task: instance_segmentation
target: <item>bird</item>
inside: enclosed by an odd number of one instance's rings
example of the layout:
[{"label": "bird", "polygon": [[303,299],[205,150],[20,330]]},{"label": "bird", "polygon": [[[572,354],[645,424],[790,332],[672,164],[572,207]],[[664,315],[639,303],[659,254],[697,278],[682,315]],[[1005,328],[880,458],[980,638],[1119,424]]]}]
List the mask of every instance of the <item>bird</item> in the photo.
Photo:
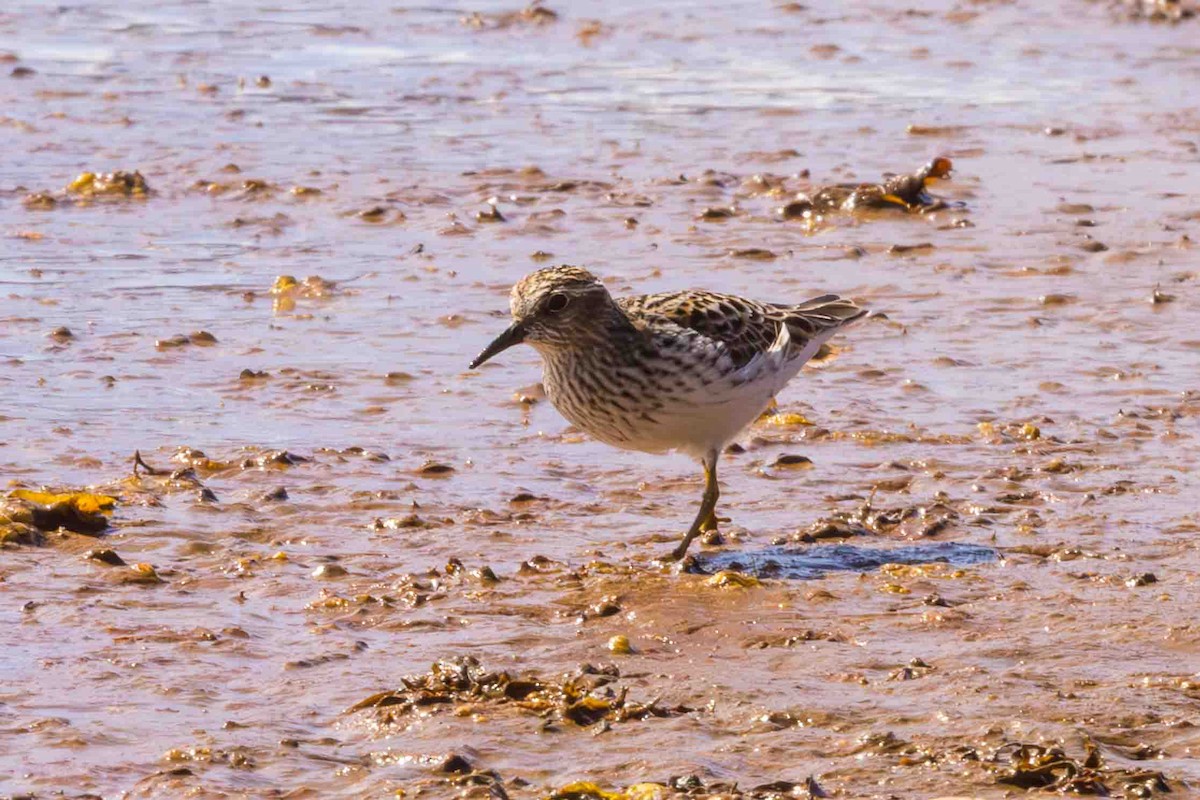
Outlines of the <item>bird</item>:
[{"label": "bird", "polygon": [[544,393],[562,417],[595,439],[618,448],[652,453],[678,451],[701,461],[706,485],[696,518],[668,559],[682,560],[695,537],[717,527],[718,461],[725,447],[768,408],[775,397],[830,337],[870,313],[849,299],[829,293],[798,304],[767,303],[705,290],[688,290],[615,298],[595,275],[581,267],[562,265],[539,269],[518,280],[510,292],[511,323],[469,365],[474,370],[507,349],[526,342],[542,356]]}]

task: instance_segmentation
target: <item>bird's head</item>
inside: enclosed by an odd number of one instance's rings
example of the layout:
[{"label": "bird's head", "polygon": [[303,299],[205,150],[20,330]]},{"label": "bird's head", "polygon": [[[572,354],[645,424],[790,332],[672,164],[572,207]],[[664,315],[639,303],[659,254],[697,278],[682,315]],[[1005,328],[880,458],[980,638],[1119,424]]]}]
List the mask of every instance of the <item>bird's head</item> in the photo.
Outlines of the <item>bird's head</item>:
[{"label": "bird's head", "polygon": [[473,370],[500,352],[525,341],[544,353],[575,346],[585,346],[591,340],[590,331],[607,320],[613,307],[612,299],[607,290],[594,275],[582,268],[565,265],[541,269],[527,275],[513,286],[510,296],[511,325],[485,348],[470,365]]}]

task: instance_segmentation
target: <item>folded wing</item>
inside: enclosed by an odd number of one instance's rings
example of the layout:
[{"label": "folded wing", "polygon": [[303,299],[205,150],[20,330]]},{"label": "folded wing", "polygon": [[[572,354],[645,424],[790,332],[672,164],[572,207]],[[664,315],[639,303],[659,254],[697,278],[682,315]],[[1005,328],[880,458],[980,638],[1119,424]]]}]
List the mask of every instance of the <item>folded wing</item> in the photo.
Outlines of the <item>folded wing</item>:
[{"label": "folded wing", "polygon": [[[830,293],[793,306],[762,303],[735,296],[699,291],[682,291],[617,299],[617,303],[636,326],[645,327],[664,321],[687,328],[724,345],[737,367],[744,368],[771,352],[789,362],[798,359],[806,361],[839,329],[867,315],[867,311],[848,299]],[[786,325],[786,336],[781,336]]]}]

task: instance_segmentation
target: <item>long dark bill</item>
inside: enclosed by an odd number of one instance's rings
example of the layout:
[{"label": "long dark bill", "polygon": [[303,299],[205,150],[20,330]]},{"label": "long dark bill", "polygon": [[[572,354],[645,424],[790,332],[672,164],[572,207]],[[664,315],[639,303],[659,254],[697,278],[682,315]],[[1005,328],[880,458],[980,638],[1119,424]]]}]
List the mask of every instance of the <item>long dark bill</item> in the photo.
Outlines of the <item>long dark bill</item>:
[{"label": "long dark bill", "polygon": [[470,364],[470,369],[475,369],[499,353],[523,342],[526,334],[519,322],[514,322],[511,326],[493,340]]}]

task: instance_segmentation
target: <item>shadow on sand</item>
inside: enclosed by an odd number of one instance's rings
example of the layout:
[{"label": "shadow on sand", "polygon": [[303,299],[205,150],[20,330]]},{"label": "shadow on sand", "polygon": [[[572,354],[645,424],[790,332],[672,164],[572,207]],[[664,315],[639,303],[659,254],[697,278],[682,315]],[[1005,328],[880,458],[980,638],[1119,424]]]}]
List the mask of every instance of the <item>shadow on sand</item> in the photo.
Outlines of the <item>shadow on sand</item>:
[{"label": "shadow on sand", "polygon": [[762,578],[815,579],[835,571],[867,572],[889,563],[912,565],[935,563],[945,563],[955,566],[969,566],[999,559],[998,552],[988,547],[958,542],[939,542],[883,548],[840,544],[795,547],[770,547],[753,553],[739,552],[718,553],[697,558],[696,567],[698,572],[708,573],[724,570],[734,570]]}]

